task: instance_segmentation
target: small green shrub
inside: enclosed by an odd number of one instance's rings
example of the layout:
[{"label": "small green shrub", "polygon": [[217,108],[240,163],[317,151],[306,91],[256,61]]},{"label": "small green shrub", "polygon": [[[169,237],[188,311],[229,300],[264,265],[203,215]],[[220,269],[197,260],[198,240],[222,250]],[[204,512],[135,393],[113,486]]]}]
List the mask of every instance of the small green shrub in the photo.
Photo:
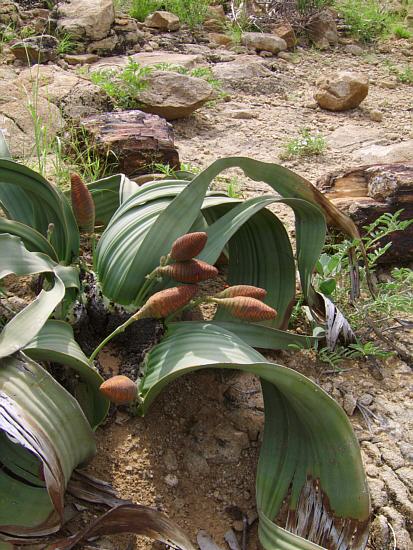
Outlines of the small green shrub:
[{"label": "small green shrub", "polygon": [[412,37],[412,35],[411,31],[401,24],[395,24],[392,30],[394,35],[398,38],[404,39],[408,39]]},{"label": "small green shrub", "polygon": [[340,0],[337,5],[338,10],[340,14],[344,19],[345,24],[349,27],[350,33],[362,42],[373,42],[389,31],[392,21],[392,17],[388,12],[382,2],[378,0]]},{"label": "small green shrub", "polygon": [[110,69],[104,69],[96,71],[91,74],[91,81],[102,88],[109,96],[113,98],[117,106],[124,109],[129,109],[136,108],[139,102],[138,99],[139,94],[148,86],[147,78],[153,69],[149,67],[143,67],[129,57],[127,66],[121,72]]},{"label": "small green shrub", "polygon": [[209,0],[164,0],[165,8],[179,17],[180,21],[187,24],[192,29],[200,26],[206,18],[209,5]]},{"label": "small green shrub", "polygon": [[129,15],[139,21],[144,21],[147,16],[156,11],[162,7],[162,2],[159,0],[132,0],[131,6],[129,11]]},{"label": "small green shrub", "polygon": [[413,70],[410,66],[410,65],[401,70],[398,70],[397,74],[397,78],[400,82],[408,84],[413,84]]},{"label": "small green shrub", "polygon": [[284,147],[284,149],[280,156],[280,158],[288,160],[288,159],[319,155],[325,151],[327,145],[324,137],[318,134],[312,135],[308,129],[302,129],[298,138],[291,139]]}]

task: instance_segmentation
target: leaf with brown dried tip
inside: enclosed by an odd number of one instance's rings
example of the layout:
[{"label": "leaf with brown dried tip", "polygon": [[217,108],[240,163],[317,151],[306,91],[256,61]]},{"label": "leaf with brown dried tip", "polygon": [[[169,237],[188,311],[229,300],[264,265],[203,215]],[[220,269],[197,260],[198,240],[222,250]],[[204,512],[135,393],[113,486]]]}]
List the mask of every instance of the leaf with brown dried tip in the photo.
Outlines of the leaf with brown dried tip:
[{"label": "leaf with brown dried tip", "polygon": [[50,544],[46,550],[71,550],[81,542],[97,536],[126,533],[133,533],[137,535],[145,536],[155,540],[159,540],[175,549],[184,550],[194,550],[194,547],[186,536],[177,525],[170,520],[163,514],[146,506],[135,504],[123,504],[112,509],[100,516],[87,527],[74,535]]},{"label": "leaf with brown dried tip", "polygon": [[274,319],[277,314],[276,310],[254,298],[242,296],[236,296],[238,297],[226,298],[214,298],[213,301],[225,308],[235,317],[245,320],[255,322]]},{"label": "leaf with brown dried tip", "polygon": [[240,296],[249,297],[254,298],[258,300],[264,300],[268,292],[264,289],[250,285],[233,285],[235,286],[230,286],[216,295],[215,298],[230,298]]},{"label": "leaf with brown dried tip", "polygon": [[182,236],[175,240],[171,248],[170,257],[176,261],[185,261],[197,257],[204,248],[208,239],[208,236],[206,232],[193,232]]},{"label": "leaf with brown dried tip", "polygon": [[164,318],[180,309],[189,303],[196,295],[199,289],[196,285],[186,285],[184,286],[169,288],[156,293],[150,297],[141,309],[136,313],[136,318],[139,319],[150,317],[159,318]]},{"label": "leaf with brown dried tip", "polygon": [[91,234],[94,230],[95,222],[95,205],[91,193],[78,174],[71,174],[70,178],[71,180],[71,199],[73,212],[80,230]]},{"label": "leaf with brown dried tip", "polygon": [[162,267],[159,271],[160,275],[165,275],[174,280],[185,283],[198,283],[209,279],[214,278],[218,275],[218,269],[211,265],[200,260],[193,259],[184,262],[180,262]]},{"label": "leaf with brown dried tip", "polygon": [[100,392],[113,403],[120,405],[130,403],[136,400],[137,396],[137,385],[129,377],[122,375],[116,375],[103,382],[100,387]]}]

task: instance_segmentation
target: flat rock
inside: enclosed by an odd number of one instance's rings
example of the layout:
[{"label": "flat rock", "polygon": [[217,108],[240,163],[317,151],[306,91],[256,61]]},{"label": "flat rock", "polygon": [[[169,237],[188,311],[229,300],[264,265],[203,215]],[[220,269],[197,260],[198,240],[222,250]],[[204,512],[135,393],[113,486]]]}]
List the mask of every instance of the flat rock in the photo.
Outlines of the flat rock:
[{"label": "flat rock", "polygon": [[179,17],[172,13],[167,11],[156,11],[149,15],[145,20],[145,25],[148,27],[158,29],[162,31],[174,31],[178,30],[180,26],[180,22]]},{"label": "flat rock", "polygon": [[173,167],[179,166],[179,155],[174,145],[172,128],[165,120],[156,115],[148,114],[138,110],[130,110],[103,114],[85,118],[81,122],[81,126],[88,136],[98,154],[107,160],[108,153],[118,165],[120,171],[128,175],[132,175],[143,171],[154,163],[168,164]]},{"label": "flat rock", "polygon": [[97,40],[103,39],[108,35],[115,18],[115,13],[113,0],[89,0],[86,2],[83,0],[67,0],[59,3],[57,7],[58,22],[57,26],[60,33],[68,33],[74,38],[78,39]]},{"label": "flat rock", "polygon": [[368,94],[369,86],[369,80],[367,76],[361,73],[342,71],[334,74],[322,80],[318,85],[318,89],[313,97],[321,108],[332,111],[344,111],[355,108],[365,99]]},{"label": "flat rock", "polygon": [[78,119],[84,116],[104,112],[111,109],[112,104],[110,99],[102,89],[88,80],[77,75],[73,72],[65,71],[55,66],[48,65],[24,70],[21,72],[15,83],[21,90],[28,90],[37,88],[39,95],[46,98],[60,108],[65,117],[73,119]]},{"label": "flat rock", "polygon": [[31,65],[39,63],[44,63],[55,60],[57,56],[57,49],[58,41],[54,36],[46,35],[39,36],[33,36],[16,42],[11,46],[11,50],[14,56],[25,63]]},{"label": "flat rock", "polygon": [[258,51],[265,51],[273,53],[271,54],[276,54],[287,49],[287,44],[285,40],[276,35],[269,33],[247,32],[243,34],[241,40],[242,44],[251,49],[254,49]]},{"label": "flat rock", "polygon": [[[12,101],[0,105],[0,127],[5,130],[5,136],[12,156],[15,157],[31,156],[35,146],[35,128],[33,118],[29,110],[29,102],[32,101],[30,96],[23,100]],[[64,128],[65,124],[59,109],[54,104],[39,96],[36,100],[36,115],[46,130],[45,135],[45,139],[49,142]]]},{"label": "flat rock", "polygon": [[361,145],[365,145],[374,143],[378,141],[382,138],[382,133],[378,129],[370,127],[355,125],[357,124],[346,124],[341,126],[335,130],[327,137],[327,141],[330,148],[337,150],[343,150],[352,151],[355,149],[359,149]]},{"label": "flat rock", "polygon": [[413,160],[413,140],[407,140],[396,144],[388,145],[387,146],[374,144],[361,148],[355,153],[354,157],[359,160],[364,164],[386,163],[407,162]]},{"label": "flat rock", "polygon": [[159,64],[165,64],[176,65],[190,69],[200,64],[203,60],[202,56],[194,54],[182,54],[170,52],[157,51],[159,52],[145,52],[134,54],[131,56],[118,56],[108,57],[97,62],[91,65],[91,70],[93,71],[102,69],[121,68],[128,64],[128,59],[131,58],[142,66],[151,66]]},{"label": "flat rock", "polygon": [[258,57],[246,55],[236,57],[238,58],[234,61],[215,64],[212,68],[213,75],[222,83],[224,89],[231,91],[233,90],[258,93],[267,93],[276,91],[280,86],[279,78],[266,67],[264,60]]},{"label": "flat rock", "polygon": [[189,76],[167,71],[154,71],[148,78],[148,87],[143,90],[139,95],[139,100],[142,110],[161,116],[169,120],[173,120],[186,117],[190,115],[196,110],[203,106],[213,95],[213,89],[211,85],[203,79]]}]

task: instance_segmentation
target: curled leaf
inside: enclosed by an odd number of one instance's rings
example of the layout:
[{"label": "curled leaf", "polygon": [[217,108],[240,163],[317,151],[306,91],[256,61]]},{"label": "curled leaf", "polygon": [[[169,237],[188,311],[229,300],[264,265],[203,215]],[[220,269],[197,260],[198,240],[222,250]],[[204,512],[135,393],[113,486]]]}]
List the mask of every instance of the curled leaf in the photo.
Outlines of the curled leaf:
[{"label": "curled leaf", "polygon": [[230,298],[214,298],[213,301],[228,310],[233,316],[243,320],[251,321],[255,322],[274,319],[277,314],[276,310],[254,298],[242,296],[237,296]]},{"label": "curled leaf", "polygon": [[215,296],[217,298],[230,298],[240,296],[249,297],[254,298],[258,300],[264,300],[267,294],[266,290],[261,288],[249,285],[234,285],[236,286],[231,286],[222,291]]},{"label": "curled leaf", "polygon": [[76,174],[71,174],[70,178],[71,180],[71,193],[72,209],[78,225],[81,230],[90,233],[94,232],[95,218],[95,205],[90,191],[80,177]]},{"label": "curled leaf", "polygon": [[172,246],[170,254],[171,258],[176,261],[185,261],[196,257],[205,247],[208,237],[207,233],[203,232],[193,232],[182,236],[175,240]]},{"label": "curled leaf", "polygon": [[137,386],[131,379],[123,375],[118,375],[110,378],[101,384],[100,388],[100,392],[112,402],[119,405],[133,402],[137,397]]},{"label": "curled leaf", "polygon": [[150,297],[144,305],[135,316],[140,319],[147,317],[164,318],[178,310],[190,302],[194,298],[198,291],[198,287],[194,285],[192,286],[188,285],[184,286],[169,288],[156,293]]},{"label": "curled leaf", "polygon": [[195,283],[207,280],[216,277],[218,274],[218,269],[211,265],[200,260],[193,259],[185,262],[179,262],[163,267],[159,270],[160,274],[165,275],[170,278],[180,282],[189,283]]}]

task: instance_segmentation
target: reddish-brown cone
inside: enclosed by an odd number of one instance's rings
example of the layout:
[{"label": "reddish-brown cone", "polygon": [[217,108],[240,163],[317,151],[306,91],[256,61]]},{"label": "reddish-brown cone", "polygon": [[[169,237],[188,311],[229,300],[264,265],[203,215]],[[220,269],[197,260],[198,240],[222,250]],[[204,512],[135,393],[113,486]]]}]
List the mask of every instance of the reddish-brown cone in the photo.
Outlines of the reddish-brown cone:
[{"label": "reddish-brown cone", "polygon": [[241,296],[230,298],[214,298],[214,301],[221,306],[225,308],[235,317],[245,320],[255,322],[274,319],[277,314],[276,310],[254,298]]},{"label": "reddish-brown cone", "polygon": [[221,298],[230,298],[240,296],[249,297],[254,298],[258,300],[264,300],[267,294],[266,290],[261,288],[249,285],[234,285],[236,286],[231,286],[220,292],[214,297]]},{"label": "reddish-brown cone", "polygon": [[195,285],[190,286],[185,286],[169,288],[156,293],[148,299],[144,306],[140,309],[136,315],[136,317],[140,319],[145,317],[164,318],[178,310],[189,303],[194,298],[198,291],[198,287]]},{"label": "reddish-brown cone", "polygon": [[110,378],[101,384],[100,389],[101,393],[112,402],[119,405],[129,403],[135,401],[137,397],[137,393],[138,389],[136,384],[126,376],[122,375],[118,375]]},{"label": "reddish-brown cone", "polygon": [[174,280],[185,283],[196,283],[216,277],[218,274],[218,269],[211,265],[200,260],[193,259],[183,262],[179,262],[163,267],[158,271],[162,274]]},{"label": "reddish-brown cone", "polygon": [[185,261],[196,257],[205,247],[208,237],[207,233],[203,232],[192,232],[184,235],[175,240],[171,248],[170,257],[176,261]]},{"label": "reddish-brown cone", "polygon": [[80,230],[91,234],[94,230],[95,222],[95,205],[90,191],[80,177],[76,174],[71,174],[70,178],[71,180],[71,195],[72,207],[74,215]]}]

